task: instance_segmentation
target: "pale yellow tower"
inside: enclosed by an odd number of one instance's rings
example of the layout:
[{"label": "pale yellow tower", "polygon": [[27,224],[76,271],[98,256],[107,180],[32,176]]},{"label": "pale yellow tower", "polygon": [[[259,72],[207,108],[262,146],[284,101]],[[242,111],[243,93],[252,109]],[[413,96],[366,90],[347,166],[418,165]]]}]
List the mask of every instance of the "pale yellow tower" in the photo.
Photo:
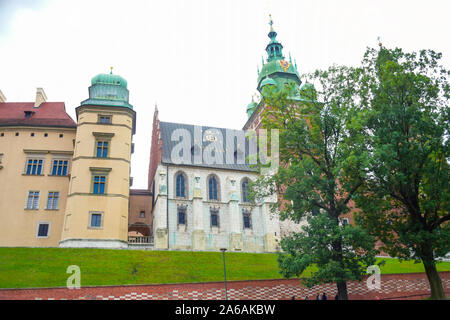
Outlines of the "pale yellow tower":
[{"label": "pale yellow tower", "polygon": [[94,77],[89,88],[89,99],[83,101],[76,111],[78,123],[66,209],[60,247],[106,247],[116,248],[127,247],[128,221],[130,178],[130,162],[132,150],[132,136],[135,132],[135,113],[128,101],[129,94],[126,80],[112,73],[100,74]]}]

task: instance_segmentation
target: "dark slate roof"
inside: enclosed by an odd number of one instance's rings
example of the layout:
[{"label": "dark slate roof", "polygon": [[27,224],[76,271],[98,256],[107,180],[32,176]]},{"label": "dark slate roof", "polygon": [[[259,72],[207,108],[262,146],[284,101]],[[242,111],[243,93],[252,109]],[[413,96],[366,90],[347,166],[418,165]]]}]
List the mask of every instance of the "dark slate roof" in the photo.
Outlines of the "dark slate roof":
[{"label": "dark slate roof", "polygon": [[[40,105],[39,108],[34,108],[34,102],[15,102],[11,103],[0,103],[0,126],[26,126],[49,127],[59,127],[76,128],[76,124],[72,118],[66,113],[64,102],[45,102]],[[31,115],[28,117],[24,117],[27,111]]]},{"label": "dark slate roof", "polygon": [[[236,143],[230,151],[234,162],[231,164],[226,163],[226,153],[227,133],[234,132],[244,133],[244,131],[240,130],[201,126],[196,127],[200,129],[202,139],[201,143],[202,149],[202,154],[206,147],[212,143],[207,137],[213,136],[217,136],[220,141],[220,132],[222,137],[223,155],[223,164],[217,163],[208,164],[203,157],[201,163],[194,163],[194,152],[199,151],[200,145],[199,141],[195,141],[194,129],[194,125],[165,122],[160,121],[160,125],[162,145],[162,163],[167,164],[177,164],[171,159],[171,155],[173,148],[181,143],[180,140],[172,141],[171,137],[174,131],[178,129],[184,129],[188,131],[191,137],[190,150],[190,163],[184,165],[199,167],[213,168],[242,171],[257,171],[249,166],[247,157],[249,152],[248,141],[247,139],[244,146],[238,146],[236,149]],[[236,152],[244,153],[244,159],[245,163],[239,165],[236,160]]]}]

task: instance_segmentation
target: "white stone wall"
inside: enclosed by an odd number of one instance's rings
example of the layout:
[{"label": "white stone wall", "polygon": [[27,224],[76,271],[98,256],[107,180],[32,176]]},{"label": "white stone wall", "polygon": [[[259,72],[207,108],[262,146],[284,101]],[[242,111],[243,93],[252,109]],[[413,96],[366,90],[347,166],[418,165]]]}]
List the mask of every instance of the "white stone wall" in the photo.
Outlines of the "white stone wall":
[{"label": "white stone wall", "polygon": [[[215,251],[224,247],[234,251],[259,252],[276,251],[274,242],[280,235],[280,228],[278,217],[270,213],[268,203],[260,203],[253,205],[242,203],[241,190],[241,185],[244,178],[256,179],[256,174],[251,172],[236,171],[172,165],[168,169],[169,218],[169,226],[168,239],[170,249],[193,250],[204,250]],[[156,202],[153,210],[154,222],[155,248],[164,248],[163,244],[167,239],[160,238],[159,245],[157,238],[163,236],[163,230],[167,229],[166,216],[166,198],[165,194],[166,176],[166,166],[159,165],[155,179],[155,198]],[[175,198],[175,176],[180,170],[187,176],[187,199]],[[208,201],[207,177],[211,174],[215,174],[218,179],[219,201]],[[210,220],[210,207],[218,208],[219,212],[219,228],[212,228]],[[252,229],[243,229],[243,209],[251,210]],[[186,225],[178,225],[178,206],[186,206]]]}]

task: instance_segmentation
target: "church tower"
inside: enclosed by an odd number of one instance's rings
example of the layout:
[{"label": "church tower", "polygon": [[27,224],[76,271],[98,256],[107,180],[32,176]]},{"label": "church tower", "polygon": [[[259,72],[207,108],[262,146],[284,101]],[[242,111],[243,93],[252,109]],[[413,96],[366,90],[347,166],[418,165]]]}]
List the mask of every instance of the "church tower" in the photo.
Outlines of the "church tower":
[{"label": "church tower", "polygon": [[76,108],[76,113],[78,125],[75,142],[68,197],[60,247],[109,247],[114,248],[127,247],[130,176],[130,164],[132,149],[132,137],[135,132],[135,112],[129,102],[129,93],[126,79],[112,73],[112,69],[110,74],[100,74],[92,78],[88,99],[81,102],[80,106]]},{"label": "church tower", "polygon": [[[277,33],[273,27],[273,21],[270,15],[270,29],[268,36],[270,40],[265,49],[267,56],[266,60],[263,59],[261,71],[258,68],[257,89],[261,95],[265,86],[274,86],[277,90],[281,90],[285,85],[293,83],[296,87],[300,87],[301,82],[296,63],[292,61],[290,55],[287,61],[283,53],[283,45],[276,39]],[[254,129],[259,128],[260,122],[258,116],[261,111],[261,104],[256,102],[252,98],[252,102],[247,107],[246,111],[248,116],[248,120],[243,129]]]}]

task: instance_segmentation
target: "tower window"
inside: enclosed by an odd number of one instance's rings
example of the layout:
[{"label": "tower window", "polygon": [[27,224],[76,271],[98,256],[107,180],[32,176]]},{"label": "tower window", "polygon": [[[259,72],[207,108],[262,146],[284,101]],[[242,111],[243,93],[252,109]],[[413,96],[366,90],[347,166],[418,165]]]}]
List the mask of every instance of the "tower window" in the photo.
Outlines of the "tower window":
[{"label": "tower window", "polygon": [[30,133],[30,136],[33,137],[36,135],[34,133]]},{"label": "tower window", "polygon": [[44,137],[48,137],[48,133],[44,133]]},{"label": "tower window", "polygon": [[111,124],[111,116],[99,116],[98,121],[99,123],[104,124]]},{"label": "tower window", "polygon": [[96,157],[99,158],[106,158],[108,157],[108,153],[109,143],[108,141],[97,141],[97,148]]},{"label": "tower window", "polygon": [[96,212],[98,213],[90,213],[90,222],[89,226],[92,228],[101,228],[102,226],[102,213],[100,213]]},{"label": "tower window", "polygon": [[59,138],[63,138],[63,134],[59,134]]},{"label": "tower window", "polygon": [[19,136],[19,133],[17,132],[16,131],[15,136]]},{"label": "tower window", "polygon": [[139,217],[141,218],[145,218],[145,211],[140,211]]},{"label": "tower window", "polygon": [[93,193],[96,194],[105,194],[106,178],[106,176],[95,175],[94,177],[93,175]]}]

